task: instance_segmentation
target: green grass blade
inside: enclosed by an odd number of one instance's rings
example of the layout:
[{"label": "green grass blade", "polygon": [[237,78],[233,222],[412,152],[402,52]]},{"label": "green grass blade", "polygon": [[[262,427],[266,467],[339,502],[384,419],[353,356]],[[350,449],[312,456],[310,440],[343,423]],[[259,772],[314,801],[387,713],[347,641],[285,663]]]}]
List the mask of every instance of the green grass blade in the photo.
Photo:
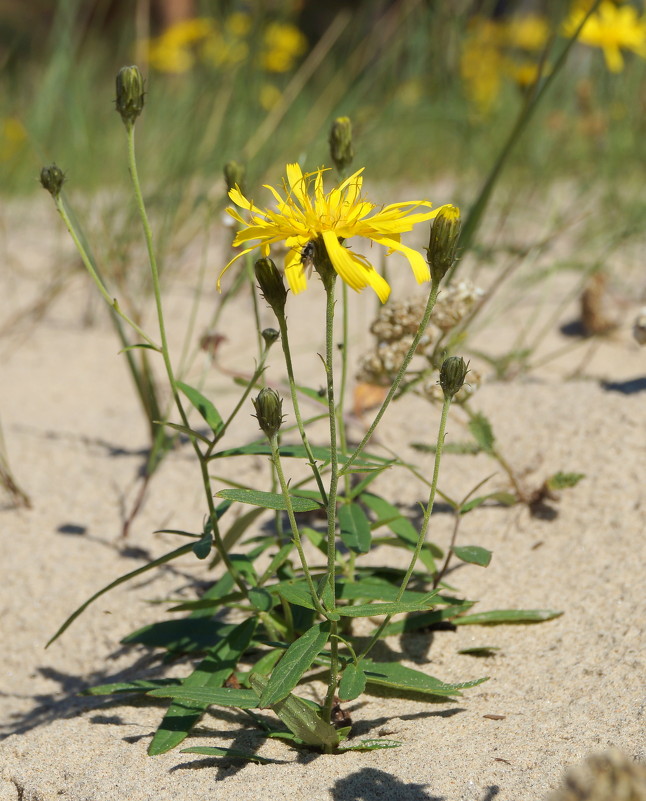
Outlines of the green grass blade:
[{"label": "green grass blade", "polygon": [[452,622],[456,625],[488,625],[511,624],[522,624],[542,622],[553,619],[562,615],[563,611],[534,609],[535,610],[493,610],[486,612],[455,618]]}]

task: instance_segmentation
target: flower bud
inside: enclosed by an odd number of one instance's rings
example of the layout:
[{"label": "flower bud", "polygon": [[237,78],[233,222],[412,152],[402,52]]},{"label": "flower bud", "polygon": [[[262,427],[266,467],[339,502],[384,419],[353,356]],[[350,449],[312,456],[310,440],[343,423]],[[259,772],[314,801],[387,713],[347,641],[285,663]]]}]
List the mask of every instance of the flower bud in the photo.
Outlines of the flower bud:
[{"label": "flower bud", "polygon": [[287,295],[283,279],[274,262],[269,258],[263,258],[256,261],[254,269],[257,281],[263,296],[278,317],[284,316],[284,312]]},{"label": "flower bud", "polygon": [[273,328],[265,328],[261,333],[267,349],[272,346],[280,337],[279,331]]},{"label": "flower bud", "polygon": [[138,66],[128,66],[120,69],[116,78],[116,109],[121,116],[125,125],[132,125],[143,110],[144,102],[144,81]]},{"label": "flower bud", "polygon": [[352,128],[350,119],[347,117],[339,117],[333,122],[329,136],[330,153],[337,170],[341,173],[350,165],[354,157],[354,152],[352,140]]},{"label": "flower bud", "polygon": [[252,399],[256,413],[256,417],[260,427],[267,437],[270,439],[278,432],[282,424],[283,419],[282,410],[282,400],[276,391],[265,386],[259,393],[256,399]]},{"label": "flower bud", "polygon": [[430,269],[433,282],[438,284],[456,260],[456,250],[461,229],[460,212],[458,208],[452,205],[448,205],[441,208],[431,224],[431,229],[429,245],[427,252],[427,259]]},{"label": "flower bud", "polygon": [[65,176],[61,169],[54,164],[50,165],[52,166],[42,168],[40,175],[40,181],[42,186],[56,199],[59,195],[65,180]]},{"label": "flower bud", "polygon": [[440,376],[439,380],[445,399],[453,399],[454,395],[462,388],[468,371],[468,365],[462,357],[451,356],[445,359],[440,369]]},{"label": "flower bud", "polygon": [[245,183],[246,171],[245,166],[235,161],[229,161],[224,166],[223,170],[227,191],[228,192],[237,186],[243,194],[245,194],[244,181]]}]

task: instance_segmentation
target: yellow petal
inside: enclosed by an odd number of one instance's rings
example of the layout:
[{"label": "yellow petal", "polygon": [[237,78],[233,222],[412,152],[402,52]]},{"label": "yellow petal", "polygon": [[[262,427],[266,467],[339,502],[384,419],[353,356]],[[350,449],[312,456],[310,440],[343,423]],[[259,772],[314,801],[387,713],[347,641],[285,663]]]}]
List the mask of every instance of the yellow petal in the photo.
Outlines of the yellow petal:
[{"label": "yellow petal", "polygon": [[305,289],[307,285],[307,281],[304,267],[302,263],[301,250],[293,248],[288,250],[285,259],[285,276],[291,289],[294,294],[298,294]]},{"label": "yellow petal", "polygon": [[408,260],[418,283],[422,283],[430,280],[430,270],[427,263],[419,252],[413,249],[403,245],[394,239],[386,237],[373,237],[373,240],[388,247],[392,251],[396,251],[402,253]]}]

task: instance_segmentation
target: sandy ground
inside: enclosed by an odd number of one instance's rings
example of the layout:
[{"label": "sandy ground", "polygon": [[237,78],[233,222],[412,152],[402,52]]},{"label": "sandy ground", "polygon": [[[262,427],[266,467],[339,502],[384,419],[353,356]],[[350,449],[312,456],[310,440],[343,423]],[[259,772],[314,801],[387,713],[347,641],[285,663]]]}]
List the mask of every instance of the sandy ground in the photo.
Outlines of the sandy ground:
[{"label": "sandy ground", "polygon": [[[132,502],[147,443],[146,431],[106,314],[91,298],[84,276],[76,276],[37,322],[17,325],[0,343],[2,363],[0,410],[13,472],[34,501],[32,510],[14,510],[5,498],[0,514],[0,615],[3,645],[0,664],[0,801],[212,799],[244,801],[270,798],[315,801],[534,801],[558,785],[565,767],[611,746],[646,762],[644,534],[646,517],[644,399],[646,391],[646,353],[631,340],[629,327],[642,285],[627,300],[621,328],[608,340],[567,354],[520,381],[499,384],[489,375],[474,402],[492,421],[502,450],[533,486],[557,470],[585,472],[586,478],[554,504],[551,518],[531,516],[526,508],[482,508],[464,518],[460,542],[485,546],[495,553],[490,568],[462,567],[449,578],[481,611],[500,608],[562,609],[562,617],[536,626],[467,627],[388,640],[382,650],[449,682],[491,676],[489,681],[444,704],[367,695],[348,705],[358,735],[402,740],[401,749],[334,756],[302,754],[276,741],[263,741],[240,714],[220,709],[206,715],[188,743],[253,749],[282,763],[260,766],[173,752],[150,759],[145,751],[165,706],[133,699],[79,697],[79,690],[104,681],[161,674],[159,658],[142,647],[120,647],[120,639],[133,629],[164,616],[157,599],[194,596],[197,582],[208,580],[205,565],[189,556],[103,596],[47,651],[43,645],[71,611],[102,585],[178,545],[176,538],[151,533],[165,526],[198,530],[204,512],[199,481],[188,447],[171,454],[155,477],[146,502],[125,542],[119,538],[124,513]],[[48,203],[6,211],[1,325],[38,298],[43,286],[72,263],[68,244]],[[322,291],[315,281],[307,293],[288,302],[299,376],[316,387],[323,379],[316,351],[322,349]],[[409,397],[389,411],[380,439],[429,472],[430,457],[410,449],[409,442],[433,439],[438,413],[423,400]],[[229,336],[221,351],[221,365],[245,373],[251,366],[254,337],[247,295],[230,306],[220,328]],[[446,456],[440,486],[450,495],[461,496],[496,468],[484,457]],[[480,347],[501,352],[537,300],[529,294],[486,330]],[[169,320],[176,341],[192,297],[191,252],[185,270],[168,291]],[[404,472],[384,477],[380,487],[413,513],[426,492]],[[376,307],[368,294],[352,299],[352,328],[356,354],[368,341],[365,331]],[[206,373],[205,389],[224,411],[232,407],[237,392],[230,378],[213,368]],[[560,309],[541,352],[569,344],[558,326],[576,319],[575,303]],[[231,474],[262,486],[263,461],[228,464]],[[443,546],[448,542],[452,519],[440,508],[433,519],[431,538]],[[231,433],[230,445],[256,436],[255,423],[245,412]],[[553,311],[573,282],[554,283],[545,312]],[[459,649],[480,645],[495,646],[495,655],[484,659],[458,654]],[[458,414],[450,421],[447,441],[465,438]],[[199,336],[214,299],[210,289],[200,308]],[[404,297],[414,282],[403,272],[396,291]],[[283,375],[278,351],[269,374],[279,381]],[[497,473],[489,485],[505,488],[504,477]],[[583,363],[577,380],[563,379]]]}]

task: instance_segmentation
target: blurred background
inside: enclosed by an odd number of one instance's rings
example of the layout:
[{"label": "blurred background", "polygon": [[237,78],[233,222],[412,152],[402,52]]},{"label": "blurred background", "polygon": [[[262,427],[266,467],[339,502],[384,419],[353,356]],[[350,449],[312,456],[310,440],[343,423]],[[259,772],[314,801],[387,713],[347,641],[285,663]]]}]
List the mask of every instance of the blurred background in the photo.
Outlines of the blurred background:
[{"label": "blurred background", "polygon": [[[367,166],[373,180],[434,180],[449,176],[473,187],[487,172],[537,83],[545,79],[591,0],[498,1],[490,0],[327,0],[46,0],[0,0],[0,176],[3,193],[30,193],[38,187],[36,177],[42,165],[56,160],[76,188],[95,189],[123,181],[121,123],[114,111],[114,75],[123,64],[137,63],[146,75],[147,107],[137,129],[141,173],[165,190],[193,179],[220,180],[224,163],[233,158],[245,163],[252,185],[282,173],[285,162],[298,160],[311,168],[328,162],[327,133],[335,116],[350,115],[354,128],[358,166]],[[542,182],[573,176],[585,186],[600,185],[626,189],[643,178],[646,150],[646,28],[642,3],[602,0],[510,161],[510,173]]]}]

